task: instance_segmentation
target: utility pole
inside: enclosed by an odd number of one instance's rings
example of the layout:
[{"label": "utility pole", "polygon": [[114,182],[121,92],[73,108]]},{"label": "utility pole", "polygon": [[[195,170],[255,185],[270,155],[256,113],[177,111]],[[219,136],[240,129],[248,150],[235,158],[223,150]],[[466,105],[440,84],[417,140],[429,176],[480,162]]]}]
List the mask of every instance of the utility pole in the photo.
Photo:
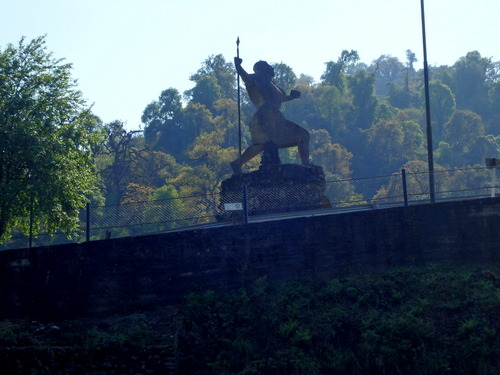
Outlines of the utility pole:
[{"label": "utility pole", "polygon": [[424,73],[425,93],[426,115],[426,126],[427,144],[428,162],[429,184],[429,190],[431,204],[435,202],[435,192],[434,169],[433,155],[432,132],[430,109],[429,77],[428,69],[427,56],[426,40],[425,23],[424,0],[421,0],[421,8],[422,30],[423,47],[424,63]]},{"label": "utility pole", "polygon": [[[239,149],[239,156],[241,156],[242,152],[242,143],[241,122],[241,106],[240,91],[241,93],[240,78],[238,71],[237,74],[237,91],[238,111],[238,129]],[[237,47],[237,57],[239,60],[239,48],[240,40],[238,36],[236,43]]]}]

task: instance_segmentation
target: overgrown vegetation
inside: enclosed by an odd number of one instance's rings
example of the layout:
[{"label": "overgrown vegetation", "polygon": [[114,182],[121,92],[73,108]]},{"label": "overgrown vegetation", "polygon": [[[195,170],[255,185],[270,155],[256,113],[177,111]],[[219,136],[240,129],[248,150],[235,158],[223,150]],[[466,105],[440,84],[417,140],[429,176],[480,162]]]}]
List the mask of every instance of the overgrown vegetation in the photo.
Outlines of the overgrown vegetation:
[{"label": "overgrown vegetation", "polygon": [[190,294],[182,310],[184,318],[180,340],[181,373],[188,374],[443,374],[498,374],[498,359],[500,355],[500,344],[497,329],[500,308],[499,277],[497,266],[472,270],[444,269],[437,266],[424,269],[399,269],[379,275],[361,275],[327,281],[296,281],[274,287],[261,278],[250,288],[228,293],[208,291]]},{"label": "overgrown vegetation", "polygon": [[67,374],[70,367],[76,374],[107,373],[112,369],[148,366],[153,356],[160,369],[168,360],[173,367],[178,357],[179,374],[423,374],[498,374],[500,351],[498,324],[500,312],[500,269],[495,264],[476,268],[444,268],[440,265],[421,268],[401,268],[379,274],[354,275],[327,281],[309,280],[273,284],[261,277],[250,287],[230,292],[202,291],[188,295],[181,305],[133,315],[44,323],[29,321],[0,321],[0,368],[22,373],[22,365],[30,366],[33,374]]}]

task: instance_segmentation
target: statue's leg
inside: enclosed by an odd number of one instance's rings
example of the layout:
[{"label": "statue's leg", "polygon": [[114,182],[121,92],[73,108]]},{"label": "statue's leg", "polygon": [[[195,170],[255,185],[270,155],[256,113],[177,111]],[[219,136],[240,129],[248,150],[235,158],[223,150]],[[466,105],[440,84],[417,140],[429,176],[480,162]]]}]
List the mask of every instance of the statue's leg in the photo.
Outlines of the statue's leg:
[{"label": "statue's leg", "polygon": [[254,115],[250,123],[249,128],[252,139],[252,145],[247,148],[240,157],[231,163],[231,166],[235,174],[241,173],[241,167],[247,162],[262,152],[266,143],[269,142],[269,138],[268,134],[264,131],[261,125],[262,115],[262,111],[258,110]]},{"label": "statue's leg", "polygon": [[279,148],[286,148],[290,147],[297,146],[302,165],[310,165],[309,156],[309,149],[310,135],[308,131],[297,124],[289,120],[284,120],[281,128],[280,126],[280,131],[276,131],[273,135],[273,141],[277,144]]},{"label": "statue's leg", "polygon": [[297,145],[298,149],[299,157],[300,155],[302,165],[309,165],[311,164],[309,160],[309,151],[310,135],[308,131],[302,128],[300,128],[304,131],[300,132],[298,143]]},{"label": "statue's leg", "polygon": [[240,157],[231,163],[231,166],[235,174],[241,173],[241,167],[247,162],[257,155],[262,151],[263,151],[264,145],[260,144],[256,145],[252,145],[248,147]]}]

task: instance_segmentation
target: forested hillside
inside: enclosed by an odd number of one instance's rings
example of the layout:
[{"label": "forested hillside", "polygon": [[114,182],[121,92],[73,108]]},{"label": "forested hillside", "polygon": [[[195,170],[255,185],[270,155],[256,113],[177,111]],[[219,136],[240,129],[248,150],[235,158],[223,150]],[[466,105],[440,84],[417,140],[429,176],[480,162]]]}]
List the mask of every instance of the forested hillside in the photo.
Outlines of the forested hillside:
[{"label": "forested hillside", "polygon": [[[234,64],[220,55],[210,55],[190,78],[193,88],[183,93],[172,87],[166,88],[143,109],[141,129],[130,130],[120,121],[104,123],[94,115],[71,77],[71,66],[46,51],[44,36],[29,42],[22,39],[17,46],[8,45],[0,54],[0,241],[8,238],[12,230],[27,233],[63,231],[68,234],[77,232],[81,225],[79,215],[88,200],[93,207],[218,193],[221,181],[231,176],[230,164],[239,154],[239,131],[238,108],[241,112],[242,145],[244,150],[249,142],[248,122],[255,110],[247,97],[243,86],[240,108],[237,99],[237,82]],[[343,181],[334,191],[345,202],[388,198],[395,187],[385,181],[362,192],[350,179],[392,175],[404,168],[409,172],[427,171],[426,121],[423,90],[423,72],[418,70],[415,54],[408,49],[406,62],[384,54],[369,65],[359,61],[358,52],[344,50],[338,58],[327,62],[319,83],[303,72],[298,74],[283,62],[274,63],[275,81],[288,92],[293,88],[301,92],[301,98],[284,104],[283,111],[286,117],[307,129],[311,135],[311,157],[314,164],[322,166],[328,181]],[[433,134],[434,163],[436,171],[461,167],[484,166],[484,157],[500,157],[500,64],[474,50],[450,66],[430,66],[430,104]],[[281,162],[299,163],[296,148],[280,150]],[[451,174],[443,174],[438,183],[446,187],[465,184]],[[482,168],[467,176],[469,180],[487,181],[489,174]],[[250,171],[260,165],[256,157],[244,167]],[[417,182],[422,195],[428,190],[428,181]],[[254,61],[244,61],[243,65],[250,71]],[[204,207],[194,207],[194,211],[204,211]]]},{"label": "forested hillside", "polygon": [[[384,54],[370,65],[360,62],[356,51],[343,51],[338,59],[327,62],[320,83],[305,74],[297,75],[286,63],[275,63],[275,81],[286,90],[296,89],[302,92],[301,98],[283,105],[284,115],[309,130],[311,134],[311,151],[312,163],[323,166],[328,180],[389,175],[404,168],[410,171],[427,170],[425,107],[423,91],[423,72],[417,69],[415,53],[407,50],[407,62]],[[167,88],[145,108],[142,117],[144,132],[126,131],[120,122],[102,125],[108,135],[97,154],[97,165],[102,177],[103,191],[107,204],[180,196],[217,191],[220,182],[231,175],[229,163],[238,156],[238,115],[236,74],[232,61],[226,61],[222,55],[212,55],[205,60],[199,70],[191,76],[193,88],[183,93],[174,88]],[[474,51],[461,58],[452,66],[430,67],[430,92],[435,170],[479,165],[484,167],[484,157],[500,157],[500,64]],[[242,114],[243,148],[249,143],[248,122],[254,110],[242,86]],[[279,150],[282,162],[298,162],[296,149]],[[246,168],[251,170],[260,164],[257,160]],[[249,71],[255,62],[243,62]],[[351,194],[359,193],[352,188]]]}]

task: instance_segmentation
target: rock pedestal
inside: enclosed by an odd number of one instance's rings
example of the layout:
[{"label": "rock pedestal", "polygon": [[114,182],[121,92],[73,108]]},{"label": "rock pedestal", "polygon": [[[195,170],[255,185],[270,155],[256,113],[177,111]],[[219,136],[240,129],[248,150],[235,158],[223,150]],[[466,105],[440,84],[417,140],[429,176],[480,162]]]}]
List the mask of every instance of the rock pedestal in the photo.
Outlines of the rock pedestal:
[{"label": "rock pedestal", "polygon": [[222,220],[234,216],[234,211],[229,211],[237,206],[230,203],[243,203],[243,185],[247,186],[248,215],[254,215],[296,211],[323,208],[327,208],[331,206],[329,201],[325,194],[326,184],[322,167],[313,165],[307,166],[292,164],[281,164],[276,158],[276,154],[269,152],[265,152],[262,158],[263,162],[259,170],[241,174],[236,174],[221,183],[221,195],[219,208]]}]

